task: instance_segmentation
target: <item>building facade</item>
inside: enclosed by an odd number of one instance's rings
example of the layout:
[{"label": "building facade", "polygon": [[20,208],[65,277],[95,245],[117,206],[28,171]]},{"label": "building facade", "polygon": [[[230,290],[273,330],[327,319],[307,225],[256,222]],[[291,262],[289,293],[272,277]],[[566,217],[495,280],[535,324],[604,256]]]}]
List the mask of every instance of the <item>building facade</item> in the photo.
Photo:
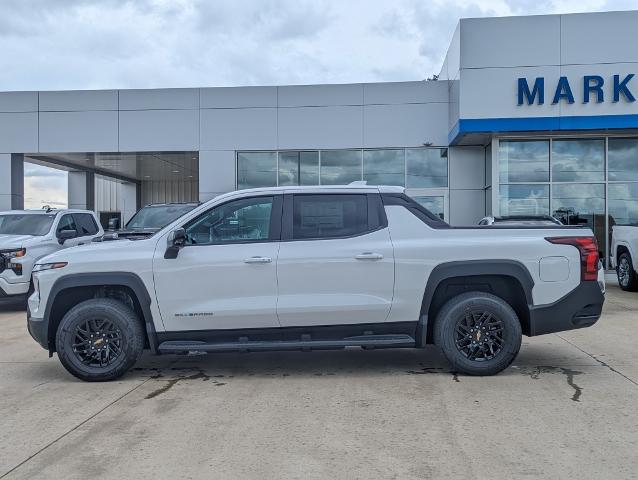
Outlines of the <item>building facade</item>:
[{"label": "building facade", "polygon": [[0,209],[23,206],[23,162],[40,163],[69,171],[69,204],[129,218],[136,209],[148,202],[205,200],[232,189],[275,185],[342,184],[357,180],[405,186],[409,194],[454,225],[474,224],[484,215],[553,214],[568,223],[588,224],[594,231],[605,254],[612,225],[638,222],[638,52],[634,47],[638,12],[608,12],[602,13],[473,19],[462,19],[457,26],[437,81],[356,84],[136,90],[0,92]]}]

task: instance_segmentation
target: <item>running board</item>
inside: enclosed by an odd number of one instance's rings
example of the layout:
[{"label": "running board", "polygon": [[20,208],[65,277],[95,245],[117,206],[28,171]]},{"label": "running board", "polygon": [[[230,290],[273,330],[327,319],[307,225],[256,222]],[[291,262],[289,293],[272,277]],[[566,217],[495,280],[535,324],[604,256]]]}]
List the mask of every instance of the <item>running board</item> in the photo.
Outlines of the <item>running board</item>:
[{"label": "running board", "polygon": [[415,347],[416,343],[414,338],[406,334],[398,334],[394,335],[366,335],[347,337],[342,339],[318,340],[312,340],[309,335],[303,335],[301,339],[295,340],[251,341],[245,337],[236,342],[229,342],[209,343],[197,341],[165,341],[159,345],[158,350],[162,353],[173,353],[194,351],[203,352],[261,351],[292,350],[337,349],[348,347],[378,348],[391,347],[395,348],[404,347]]}]

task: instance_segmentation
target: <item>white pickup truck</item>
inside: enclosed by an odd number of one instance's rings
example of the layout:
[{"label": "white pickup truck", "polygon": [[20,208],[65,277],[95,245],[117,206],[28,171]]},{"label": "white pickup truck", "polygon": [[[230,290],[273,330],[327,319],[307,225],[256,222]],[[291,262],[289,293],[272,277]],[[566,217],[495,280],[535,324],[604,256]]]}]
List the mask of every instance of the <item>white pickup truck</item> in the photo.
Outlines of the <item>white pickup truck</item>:
[{"label": "white pickup truck", "polygon": [[89,242],[94,238],[102,235],[103,231],[94,212],[83,210],[60,210],[45,209],[41,210],[17,210],[0,212],[0,296],[20,296],[28,293],[31,288],[31,272],[34,265],[40,258],[62,249]]},{"label": "white pickup truck", "polygon": [[638,291],[638,225],[614,225],[612,228],[612,247],[610,251],[610,256],[611,266],[616,269],[619,285],[625,291]]},{"label": "white pickup truck", "polygon": [[329,349],[351,347],[375,348],[440,346],[456,371],[474,375],[493,375],[510,365],[520,349],[522,333],[530,336],[590,326],[599,319],[604,299],[596,241],[590,230],[574,226],[452,228],[411,199],[399,187],[328,186],[253,189],[224,194],[192,210],[149,238],[135,241],[119,240],[58,252],[39,261],[33,272],[35,291],[29,300],[28,329],[39,344],[58,357],[69,372],[86,381],[101,381],[117,378],[133,366],[145,347],[156,353]]}]

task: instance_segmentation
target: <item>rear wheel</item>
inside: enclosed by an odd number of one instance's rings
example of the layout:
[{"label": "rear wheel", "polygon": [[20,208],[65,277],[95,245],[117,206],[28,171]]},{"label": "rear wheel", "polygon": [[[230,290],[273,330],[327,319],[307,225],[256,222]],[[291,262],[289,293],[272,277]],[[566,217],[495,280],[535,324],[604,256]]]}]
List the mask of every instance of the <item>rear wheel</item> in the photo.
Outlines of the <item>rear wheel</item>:
[{"label": "rear wheel", "polygon": [[470,375],[493,375],[508,367],[516,357],[520,349],[522,338],[521,324],[516,314],[509,304],[499,297],[485,292],[468,292],[450,299],[441,309],[436,319],[434,334],[436,344],[440,346],[455,370]]},{"label": "rear wheel", "polygon": [[621,289],[627,291],[634,291],[638,290],[638,276],[633,265],[631,256],[628,252],[624,252],[619,256],[617,270],[618,283]]},{"label": "rear wheel", "polygon": [[144,333],[141,322],[135,313],[125,305],[113,299],[100,298],[85,301],[70,309],[60,323],[56,336],[56,349],[61,363],[71,374],[85,381],[106,381],[118,378],[133,366],[142,354],[144,345]]}]

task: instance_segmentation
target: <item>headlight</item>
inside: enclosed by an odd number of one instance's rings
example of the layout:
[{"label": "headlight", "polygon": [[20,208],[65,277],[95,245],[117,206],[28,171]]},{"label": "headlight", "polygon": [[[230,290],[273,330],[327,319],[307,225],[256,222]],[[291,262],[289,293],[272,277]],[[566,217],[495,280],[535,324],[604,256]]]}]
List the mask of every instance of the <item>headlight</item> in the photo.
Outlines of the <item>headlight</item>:
[{"label": "headlight", "polygon": [[57,269],[65,267],[67,264],[67,262],[54,262],[56,263],[52,263],[36,264],[33,269],[31,273],[35,273],[47,270]]},{"label": "headlight", "polygon": [[20,248],[22,249],[8,250],[0,252],[7,259],[24,257],[26,254],[26,249],[24,248]]}]

